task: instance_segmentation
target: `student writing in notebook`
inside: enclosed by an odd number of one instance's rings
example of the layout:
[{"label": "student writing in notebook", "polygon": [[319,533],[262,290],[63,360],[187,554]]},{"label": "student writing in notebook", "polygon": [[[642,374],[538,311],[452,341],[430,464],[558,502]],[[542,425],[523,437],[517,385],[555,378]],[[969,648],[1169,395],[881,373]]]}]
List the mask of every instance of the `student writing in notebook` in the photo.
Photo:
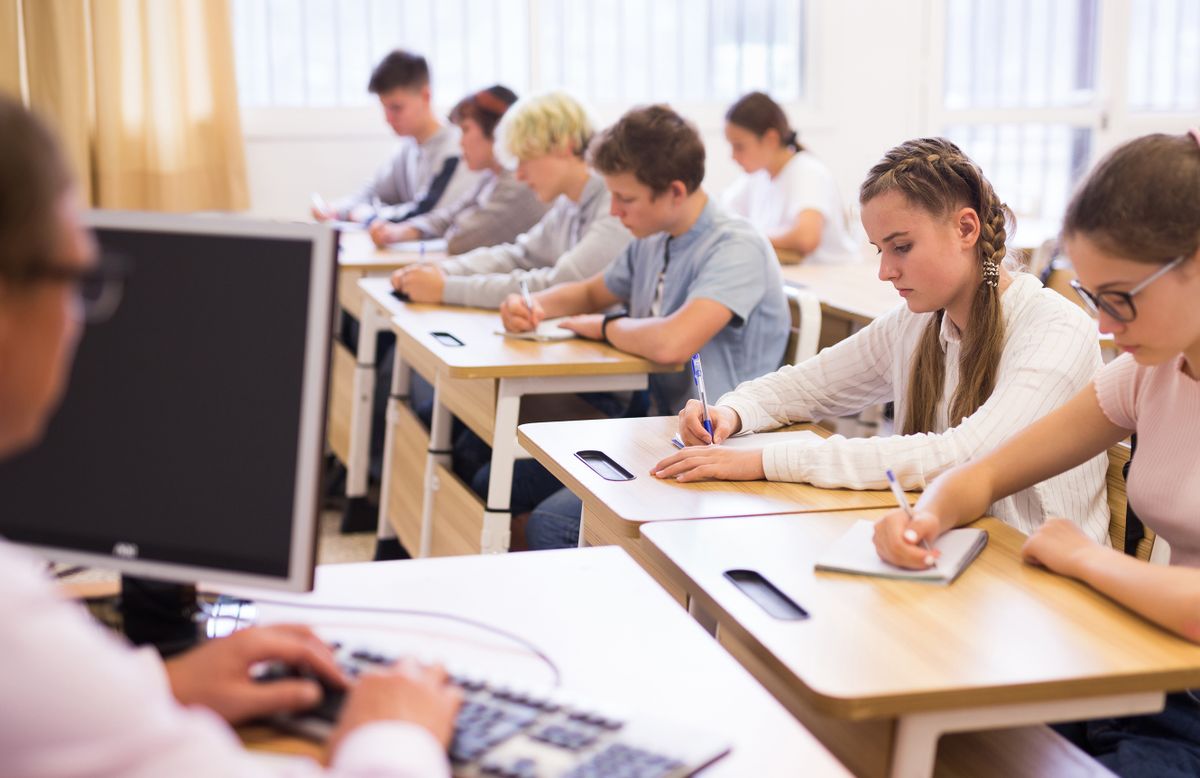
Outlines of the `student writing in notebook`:
[{"label": "student writing in notebook", "polygon": [[481,247],[511,242],[541,219],[548,208],[498,160],[494,152],[494,132],[501,118],[518,97],[504,86],[496,85],[463,97],[450,113],[450,120],[460,128],[461,164],[480,174],[477,183],[457,200],[444,204],[429,212],[397,223],[377,219],[370,226],[370,234],[376,245],[383,247],[390,243],[444,237],[449,254],[460,254]]},{"label": "student writing in notebook", "polygon": [[328,208],[313,205],[312,216],[321,221],[332,219],[366,221],[377,219],[398,220],[428,212],[443,202],[453,202],[475,185],[478,175],[459,166],[459,131],[457,127],[444,125],[432,108],[429,66],[423,56],[395,49],[374,68],[368,84],[369,91],[378,97],[387,123],[399,138],[399,146],[392,156],[359,191],[338,201]]},{"label": "student writing in notebook", "polygon": [[[801,363],[746,383],[721,398],[710,411],[717,443],[735,434],[773,429],[790,423],[846,416],[887,401],[895,401],[897,436],[846,439],[836,435],[815,445],[768,442],[755,451],[701,445],[711,440],[700,424],[699,402],[690,402],[680,415],[680,435],[690,447],[658,463],[653,471],[659,478],[800,481],[827,488],[886,489],[885,471],[890,467],[906,489],[919,489],[947,469],[988,451],[1065,402],[1088,383],[1101,365],[1096,324],[1075,304],[1043,286],[1035,277],[1003,266],[1009,213],[977,166],[949,141],[934,138],[910,141],[891,150],[871,171],[861,188],[862,218],[869,238],[880,251],[879,277],[895,285],[906,302],[840,343]],[[1072,515],[1097,542],[1107,537],[1106,460],[1101,453],[1060,475],[997,500],[989,512],[1028,533],[1054,515]]]},{"label": "student writing in notebook", "polygon": [[[0,684],[0,775],[39,778],[154,776],[450,776],[445,752],[460,699],[442,671],[408,666],[352,681],[343,677],[329,649],[307,628],[296,626],[252,628],[209,642],[164,663],[152,649],[135,650],[96,625],[83,609],[64,600],[45,574],[45,564],[0,539]],[[0,460],[37,444],[65,388],[86,309],[80,285],[106,282],[90,235],[81,224],[78,193],[51,133],[20,106],[0,96],[0,296]],[[319,673],[331,683],[351,685],[331,747],[331,764],[326,770],[306,761],[271,767],[247,755],[229,725],[281,712],[308,709],[320,700],[321,689],[313,680],[252,681],[251,668],[264,661],[281,661]],[[63,473],[64,488],[71,488],[71,473]]]},{"label": "student writing in notebook", "polygon": [[[882,558],[905,567],[924,567],[919,543],[986,513],[993,503],[1092,459],[1135,432],[1139,442],[1128,473],[1127,497],[1141,521],[1170,544],[1170,566],[1151,565],[1113,549],[1080,529],[1069,512],[1034,531],[1022,550],[1026,559],[1088,584],[1150,620],[1193,642],[1200,642],[1200,486],[1196,462],[1200,447],[1200,196],[1200,129],[1187,134],[1144,136],[1117,149],[1088,176],[1069,204],[1062,233],[1065,251],[1077,273],[1079,294],[1098,316],[1101,330],[1112,334],[1123,354],[1100,370],[1092,382],[1061,407],[986,456],[952,470],[936,480],[918,502],[913,520],[891,513],[876,526],[875,543]],[[1121,776],[1179,776],[1200,774],[1200,699],[1195,691],[1168,695],[1162,714],[1066,725],[1059,729]]]},{"label": "student writing in notebook", "polygon": [[[668,413],[682,406],[694,390],[688,362],[694,353],[701,354],[708,388],[725,392],[745,378],[780,364],[786,343],[789,318],[779,266],[768,243],[748,222],[711,201],[701,186],[706,153],[696,128],[666,106],[650,106],[630,111],[602,135],[591,158],[612,194],[612,211],[637,238],[604,273],[536,293],[532,310],[520,295],[511,295],[500,308],[506,329],[529,331],[546,317],[570,316],[562,326],[588,339],[599,340],[659,363],[684,365],[678,372],[650,375],[651,412]],[[565,489],[547,501],[530,519],[528,538],[534,549],[576,544],[580,513],[578,500]]]},{"label": "student writing in notebook", "polygon": [[584,157],[595,130],[583,106],[566,94],[556,92],[521,100],[506,113],[497,130],[499,150],[516,159],[516,178],[529,187],[540,202],[552,204],[540,221],[512,242],[479,249],[441,263],[412,266],[393,273],[393,285],[415,302],[440,303],[496,309],[508,295],[519,292],[521,279],[534,291],[560,283],[587,278],[608,266],[632,238],[609,211],[610,198],[601,178],[589,170]]},{"label": "student writing in notebook", "polygon": [[858,259],[859,247],[851,234],[843,201],[830,170],[800,143],[782,108],[763,92],[751,92],[732,105],[726,115],[725,135],[731,146],[733,159],[746,171],[723,195],[723,204],[734,212],[745,217],[769,238],[775,248],[804,255],[806,261],[829,262],[852,261]]}]

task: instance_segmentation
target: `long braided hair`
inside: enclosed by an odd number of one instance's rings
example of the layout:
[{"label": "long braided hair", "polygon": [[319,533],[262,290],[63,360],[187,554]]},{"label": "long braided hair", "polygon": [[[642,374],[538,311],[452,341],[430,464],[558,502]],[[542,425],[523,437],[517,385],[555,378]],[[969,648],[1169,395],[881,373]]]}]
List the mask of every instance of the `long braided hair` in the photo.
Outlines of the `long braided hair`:
[{"label": "long braided hair", "polygon": [[[978,409],[993,392],[1005,338],[998,283],[998,271],[1006,255],[1007,231],[1014,218],[1009,208],[1002,203],[980,169],[954,143],[942,138],[923,138],[906,142],[890,150],[870,171],[860,190],[861,205],[888,191],[899,191],[910,205],[917,206],[936,217],[946,217],[961,207],[974,208],[980,220],[980,235],[976,244],[979,280],[963,334],[959,365],[959,381],[949,407],[949,426],[955,426]],[[940,331],[945,311],[940,309],[928,322],[914,355],[902,434],[914,434],[933,431],[945,380],[945,356],[940,343]]]}]

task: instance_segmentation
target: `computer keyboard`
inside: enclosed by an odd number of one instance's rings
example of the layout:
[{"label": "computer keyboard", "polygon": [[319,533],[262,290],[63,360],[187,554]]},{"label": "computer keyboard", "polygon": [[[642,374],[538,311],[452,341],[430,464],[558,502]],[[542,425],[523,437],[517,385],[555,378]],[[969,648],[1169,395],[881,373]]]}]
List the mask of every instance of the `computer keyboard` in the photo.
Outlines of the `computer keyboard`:
[{"label": "computer keyboard", "polygon": [[[451,681],[461,689],[464,701],[456,721],[449,757],[457,777],[495,776],[499,778],[679,778],[690,775],[728,754],[729,744],[710,734],[639,717],[627,718],[564,696],[561,691],[543,692],[452,672]],[[278,717],[276,723],[287,729],[318,740],[327,739],[335,724],[344,699],[344,691],[328,687],[320,705],[305,713]],[[347,646],[332,644],[344,672],[354,677],[392,664],[396,658],[367,648]],[[291,674],[290,668],[270,667],[259,679],[266,680]]]}]

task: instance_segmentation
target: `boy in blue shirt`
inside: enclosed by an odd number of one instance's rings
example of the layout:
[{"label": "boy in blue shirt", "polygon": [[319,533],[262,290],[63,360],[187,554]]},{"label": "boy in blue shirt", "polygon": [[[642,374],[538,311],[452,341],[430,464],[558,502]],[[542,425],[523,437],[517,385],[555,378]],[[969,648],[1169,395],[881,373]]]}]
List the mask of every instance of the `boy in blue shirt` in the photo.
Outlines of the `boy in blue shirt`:
[{"label": "boy in blue shirt", "polygon": [[[605,341],[616,347],[659,363],[685,365],[693,353],[701,353],[708,391],[716,396],[782,363],[790,322],[779,264],[769,243],[752,225],[712,202],[700,186],[704,173],[704,146],[695,128],[667,106],[657,105],[631,110],[600,136],[591,153],[591,164],[603,177],[612,197],[612,211],[636,238],[605,272],[583,281],[559,285],[533,295],[531,311],[520,295],[511,295],[500,308],[505,327],[512,332],[530,330],[546,317],[570,317],[561,325],[586,338]],[[577,543],[580,502],[562,488],[537,506],[526,533],[531,548],[565,547]],[[650,376],[651,413],[675,414],[694,393],[687,366],[677,372]],[[514,499],[513,513],[521,511],[519,500]],[[602,313],[623,305],[624,311]]]}]

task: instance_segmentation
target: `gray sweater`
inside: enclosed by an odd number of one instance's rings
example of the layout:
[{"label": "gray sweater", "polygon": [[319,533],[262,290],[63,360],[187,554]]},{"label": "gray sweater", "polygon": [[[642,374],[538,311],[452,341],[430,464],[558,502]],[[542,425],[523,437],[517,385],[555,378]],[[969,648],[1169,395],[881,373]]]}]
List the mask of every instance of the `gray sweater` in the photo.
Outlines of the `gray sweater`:
[{"label": "gray sweater", "polygon": [[449,254],[461,254],[477,248],[511,243],[537,223],[546,213],[549,206],[539,201],[530,188],[517,180],[511,171],[503,169],[498,173],[488,170],[481,173],[477,184],[454,202],[403,222],[418,230],[424,238],[445,237]]},{"label": "gray sweater", "polygon": [[531,291],[537,291],[566,282],[584,280],[604,271],[632,240],[632,236],[610,212],[610,196],[600,177],[592,173],[578,204],[561,195],[542,219],[512,243],[479,249],[440,264],[446,275],[443,303],[496,309],[510,293],[520,292],[520,279],[525,279]]}]

